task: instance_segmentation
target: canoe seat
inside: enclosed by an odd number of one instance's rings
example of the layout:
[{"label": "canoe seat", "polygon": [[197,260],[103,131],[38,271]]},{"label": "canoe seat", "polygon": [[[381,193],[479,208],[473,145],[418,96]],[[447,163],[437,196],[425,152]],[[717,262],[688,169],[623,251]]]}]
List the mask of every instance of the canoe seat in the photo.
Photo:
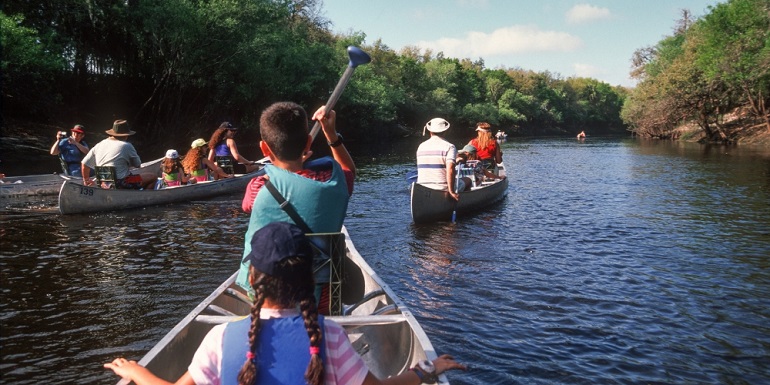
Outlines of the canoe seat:
[{"label": "canoe seat", "polygon": [[116,172],[115,167],[111,166],[96,166],[95,170],[97,185],[101,186],[101,188],[110,189],[116,189]]},{"label": "canoe seat", "polygon": [[314,258],[314,271],[316,282],[329,285],[329,300],[328,315],[343,315],[342,292],[342,288],[344,273],[344,262],[346,250],[345,245],[345,235],[342,233],[312,233],[307,235],[313,247],[318,254]]},{"label": "canoe seat", "polygon": [[231,157],[227,156],[216,156],[215,159],[216,163],[225,173],[230,174],[234,174],[234,167],[233,160]]},{"label": "canoe seat", "polygon": [[385,291],[381,289],[379,289],[370,292],[364,295],[359,301],[352,305],[345,307],[344,311],[344,315],[351,315],[354,310],[359,307],[363,304],[368,302],[373,299],[378,297],[387,295]]},{"label": "canoe seat", "polygon": [[460,164],[456,166],[456,179],[455,186],[459,186],[459,180],[465,177],[471,180],[471,188],[477,187],[477,181],[475,175],[475,162],[479,161],[468,160],[465,164]]}]

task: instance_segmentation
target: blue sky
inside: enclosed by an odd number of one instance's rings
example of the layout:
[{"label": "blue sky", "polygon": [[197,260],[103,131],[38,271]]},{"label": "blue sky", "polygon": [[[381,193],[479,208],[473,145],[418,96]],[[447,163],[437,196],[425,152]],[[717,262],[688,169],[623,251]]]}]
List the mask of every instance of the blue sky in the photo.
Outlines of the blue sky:
[{"label": "blue sky", "polygon": [[613,85],[634,86],[636,82],[628,77],[631,56],[636,49],[656,44],[662,38],[671,34],[682,9],[689,9],[696,18],[708,13],[708,7],[725,1],[707,0],[602,0],[588,1],[546,0],[323,0],[322,15],[332,23],[332,30],[339,33],[363,32],[367,35],[366,44],[371,44],[379,38],[386,45],[397,52],[404,46],[415,46],[432,49],[434,54],[442,50],[446,57],[483,59],[487,68],[520,68],[539,72],[548,71],[567,77],[576,76],[591,77]]}]

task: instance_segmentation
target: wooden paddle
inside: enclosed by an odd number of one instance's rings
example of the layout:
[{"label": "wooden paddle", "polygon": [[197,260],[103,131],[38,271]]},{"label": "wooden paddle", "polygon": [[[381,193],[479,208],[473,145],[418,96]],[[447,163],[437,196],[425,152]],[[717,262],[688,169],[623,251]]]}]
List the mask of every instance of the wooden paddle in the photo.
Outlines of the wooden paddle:
[{"label": "wooden paddle", "polygon": [[[331,111],[341,95],[356,67],[360,65],[365,65],[371,61],[371,57],[365,52],[359,48],[354,46],[349,46],[347,49],[349,59],[349,63],[330,96],[325,105],[326,111]],[[314,140],[321,128],[320,122],[316,121],[310,132],[311,137]],[[268,156],[254,163],[264,163],[269,160]]]}]

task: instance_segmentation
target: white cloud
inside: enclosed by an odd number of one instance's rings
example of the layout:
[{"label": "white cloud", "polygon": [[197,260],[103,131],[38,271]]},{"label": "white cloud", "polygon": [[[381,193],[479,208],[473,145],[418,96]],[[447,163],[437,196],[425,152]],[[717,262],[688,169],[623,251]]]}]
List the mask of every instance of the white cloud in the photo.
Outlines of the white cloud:
[{"label": "white cloud", "polygon": [[572,7],[566,14],[566,19],[569,24],[579,24],[597,20],[606,19],[611,16],[610,10],[607,8],[602,8],[586,4],[579,4]]},{"label": "white cloud", "polygon": [[573,63],[573,69],[577,77],[596,78],[600,75],[604,75],[605,71],[597,67],[588,64],[578,63]]},{"label": "white cloud", "polygon": [[532,26],[512,26],[498,29],[490,33],[471,31],[463,38],[443,38],[433,41],[420,41],[415,44],[424,49],[428,48],[436,52],[444,52],[445,56],[461,58],[472,58],[521,53],[536,52],[570,52],[582,47],[583,43],[581,39],[564,32],[552,31],[544,31]]}]

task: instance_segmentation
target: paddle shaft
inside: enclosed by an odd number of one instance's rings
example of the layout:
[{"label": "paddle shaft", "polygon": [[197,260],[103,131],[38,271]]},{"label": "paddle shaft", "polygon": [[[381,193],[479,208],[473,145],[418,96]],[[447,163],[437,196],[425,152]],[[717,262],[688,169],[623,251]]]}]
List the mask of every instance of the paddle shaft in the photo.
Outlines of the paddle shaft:
[{"label": "paddle shaft", "polygon": [[[335,105],[345,88],[357,66],[369,63],[371,59],[368,54],[356,47],[350,46],[347,50],[349,58],[349,63],[330,96],[325,105],[326,111],[331,111]],[[316,121],[310,132],[312,140],[314,140],[321,128],[320,122]],[[266,157],[255,163],[264,163],[270,159]]]},{"label": "paddle shaft", "polygon": [[[325,105],[325,111],[331,111],[334,107],[339,98],[344,90],[352,75],[355,70],[355,66],[347,66],[342,76],[339,80],[332,93]],[[321,128],[321,125],[319,121],[316,121],[311,130],[310,134],[313,139],[314,140]]]}]

